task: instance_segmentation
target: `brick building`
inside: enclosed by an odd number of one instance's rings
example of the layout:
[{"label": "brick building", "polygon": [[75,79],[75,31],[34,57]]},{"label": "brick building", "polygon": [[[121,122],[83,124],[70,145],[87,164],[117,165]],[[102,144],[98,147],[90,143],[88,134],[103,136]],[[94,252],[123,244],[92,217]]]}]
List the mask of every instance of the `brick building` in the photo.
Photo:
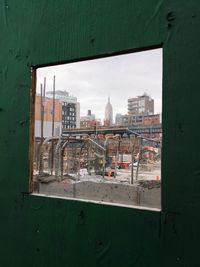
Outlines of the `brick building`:
[{"label": "brick building", "polygon": [[86,116],[82,116],[80,119],[80,127],[83,128],[89,128],[99,126],[103,125],[101,123],[101,120],[100,119],[96,119],[94,114],[91,113],[91,110],[88,110],[88,112]]},{"label": "brick building", "polygon": [[[43,103],[44,109],[44,122],[43,127],[44,137],[48,137],[52,135],[52,125],[53,105],[53,99],[51,98],[46,97]],[[35,103],[35,137],[40,137],[41,135],[41,96],[37,95],[36,94]],[[60,134],[61,130],[61,117],[62,119],[61,112],[62,106],[60,101],[55,99],[54,123],[54,135],[57,136]]]}]

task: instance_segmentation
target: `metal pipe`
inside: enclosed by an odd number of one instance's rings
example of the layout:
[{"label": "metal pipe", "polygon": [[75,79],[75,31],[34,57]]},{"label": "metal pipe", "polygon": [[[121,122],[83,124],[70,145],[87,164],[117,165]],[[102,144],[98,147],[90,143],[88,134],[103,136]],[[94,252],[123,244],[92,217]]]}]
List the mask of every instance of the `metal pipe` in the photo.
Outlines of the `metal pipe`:
[{"label": "metal pipe", "polygon": [[119,152],[120,144],[121,140],[118,140],[117,149],[116,155],[115,158],[116,156],[115,161],[115,167],[114,178],[116,178],[117,169],[117,165],[119,158]]},{"label": "metal pipe", "polygon": [[49,137],[45,139],[43,143],[44,144],[46,144],[51,141],[58,140],[60,138],[58,137]]},{"label": "metal pipe", "polygon": [[135,144],[136,136],[134,136],[134,139],[132,144],[131,159],[132,164],[131,167],[131,182],[129,183],[133,184],[134,178],[134,154]]},{"label": "metal pipe", "polygon": [[83,149],[85,144],[83,142],[82,144],[79,155],[78,164],[78,179],[80,179],[80,164],[82,149]]},{"label": "metal pipe", "polygon": [[[54,136],[54,128],[55,112],[55,76],[53,76],[53,101],[52,116],[52,136]],[[51,175],[53,174],[54,160],[54,144],[52,140],[52,147],[51,162]]]},{"label": "metal pipe", "polygon": [[43,86],[44,85],[40,84],[41,93],[40,98],[40,108],[41,122],[41,140],[43,140],[43,129],[44,117],[44,113],[43,98]]},{"label": "metal pipe", "polygon": [[136,180],[138,180],[139,164],[140,164],[141,150],[142,142],[142,138],[140,138],[139,141],[139,156],[137,165],[136,174]]},{"label": "metal pipe", "polygon": [[64,152],[65,148],[69,142],[69,138],[71,137],[68,137],[68,139],[63,145],[61,149],[61,160],[60,164],[61,174],[61,181],[63,178],[63,160]]},{"label": "metal pipe", "polygon": [[52,115],[52,136],[54,136],[54,129],[55,115],[55,76],[53,76],[53,100]]},{"label": "metal pipe", "polygon": [[60,154],[61,150],[61,145],[62,141],[60,138],[56,146],[55,153],[55,177],[58,178],[59,170],[60,160],[61,152]]},{"label": "metal pipe", "polygon": [[40,98],[40,109],[41,125],[41,135],[40,146],[39,161],[39,174],[42,174],[44,166],[43,165],[43,146],[42,148],[43,140],[43,129],[44,117],[44,113],[43,98],[43,87],[41,83],[40,85],[40,89],[41,93]]},{"label": "metal pipe", "polygon": [[45,115],[45,105],[46,101],[45,103],[46,97],[46,77],[44,77],[43,88],[42,105],[43,103],[43,132],[44,130],[44,125],[45,117],[44,119]]},{"label": "metal pipe", "polygon": [[87,156],[87,169],[89,176],[91,173],[90,169],[90,165],[91,161],[90,163],[91,149],[91,145],[89,141],[88,141]]},{"label": "metal pipe", "polygon": [[107,151],[106,150],[103,146],[100,145],[92,139],[90,138],[86,138],[89,140],[93,143],[98,147],[102,149],[103,151]]}]

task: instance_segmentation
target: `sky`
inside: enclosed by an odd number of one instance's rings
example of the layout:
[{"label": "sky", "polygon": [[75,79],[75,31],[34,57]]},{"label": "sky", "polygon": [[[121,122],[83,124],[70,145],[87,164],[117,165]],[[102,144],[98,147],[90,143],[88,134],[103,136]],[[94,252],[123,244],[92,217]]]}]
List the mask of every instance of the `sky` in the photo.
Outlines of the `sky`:
[{"label": "sky", "polygon": [[66,90],[71,96],[76,96],[80,106],[81,116],[85,116],[89,108],[96,117],[103,120],[105,111],[105,107],[109,96],[113,109],[114,118],[116,113],[127,114],[127,103],[128,98],[135,97],[143,94],[144,92],[154,99],[154,105],[155,113],[162,113],[162,49],[155,49],[146,51],[98,59],[89,60],[85,61],[40,68],[37,71],[37,92],[40,93],[40,84],[44,82],[44,77],[46,77],[46,91],[52,91],[53,85],[53,76],[56,75],[56,90]]}]

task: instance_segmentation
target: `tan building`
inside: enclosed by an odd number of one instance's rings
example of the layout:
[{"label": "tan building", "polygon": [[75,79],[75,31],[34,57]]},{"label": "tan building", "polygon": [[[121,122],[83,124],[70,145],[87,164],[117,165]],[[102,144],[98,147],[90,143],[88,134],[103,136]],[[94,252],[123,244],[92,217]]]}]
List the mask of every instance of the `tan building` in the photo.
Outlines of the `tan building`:
[{"label": "tan building", "polygon": [[[44,106],[44,127],[43,125],[44,133],[44,137],[47,137],[52,136],[52,125],[53,105],[53,100],[52,98],[48,98],[46,97],[43,104]],[[54,134],[55,136],[59,136],[61,132],[61,126],[62,116],[61,112],[62,108],[62,104],[61,101],[56,99],[55,102],[54,124]],[[35,102],[35,137],[40,137],[41,135],[41,96],[36,95]]]},{"label": "tan building", "polygon": [[131,115],[153,115],[154,113],[154,100],[148,96],[145,92],[143,95],[128,99],[128,114]]}]

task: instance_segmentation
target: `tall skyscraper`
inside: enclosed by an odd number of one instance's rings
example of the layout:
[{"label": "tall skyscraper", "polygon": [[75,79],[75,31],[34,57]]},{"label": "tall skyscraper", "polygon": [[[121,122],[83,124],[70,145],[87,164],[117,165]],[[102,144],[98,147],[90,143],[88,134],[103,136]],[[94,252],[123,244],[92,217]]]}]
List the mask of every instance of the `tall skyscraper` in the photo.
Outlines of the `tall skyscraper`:
[{"label": "tall skyscraper", "polygon": [[108,101],[105,107],[105,113],[104,124],[105,126],[109,126],[113,125],[113,110],[112,106],[110,102],[110,98],[109,96]]}]

